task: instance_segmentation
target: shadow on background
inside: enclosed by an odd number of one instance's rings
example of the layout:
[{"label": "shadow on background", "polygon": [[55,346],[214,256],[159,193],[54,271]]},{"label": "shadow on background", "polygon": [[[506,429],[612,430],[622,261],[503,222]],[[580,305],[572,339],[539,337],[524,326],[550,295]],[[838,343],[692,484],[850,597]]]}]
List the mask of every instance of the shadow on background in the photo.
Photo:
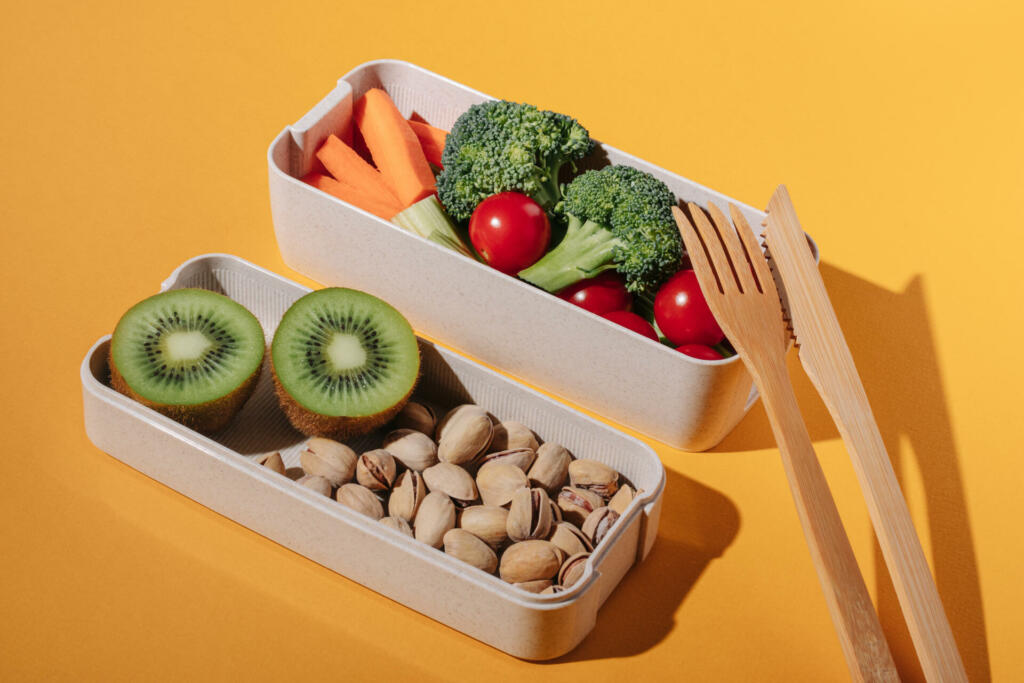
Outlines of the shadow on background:
[{"label": "shadow on background", "polygon": [[[914,458],[923,481],[932,551],[931,561],[937,584],[970,680],[978,682],[991,680],[991,676],[977,564],[966,506],[957,450],[926,303],[924,279],[918,274],[901,291],[893,292],[826,263],[821,263],[821,272],[859,371],[895,471],[902,484],[908,459]],[[881,552],[876,541],[875,556],[880,617],[903,680],[924,680]],[[794,353],[789,356],[791,376],[812,439],[816,441],[840,438],[837,430]],[[745,451],[775,447],[765,412],[757,406],[714,451]],[[910,449],[900,448],[901,437],[910,443]]]},{"label": "shadow on background", "polygon": [[739,511],[732,501],[719,492],[671,470],[666,470],[667,478],[662,515],[662,521],[673,520],[660,526],[659,535],[648,557],[629,571],[601,609],[594,629],[573,652],[551,661],[555,663],[631,656],[648,650],[666,637],[675,625],[674,614],[704,571],[713,560],[721,556],[737,535],[740,525]]}]

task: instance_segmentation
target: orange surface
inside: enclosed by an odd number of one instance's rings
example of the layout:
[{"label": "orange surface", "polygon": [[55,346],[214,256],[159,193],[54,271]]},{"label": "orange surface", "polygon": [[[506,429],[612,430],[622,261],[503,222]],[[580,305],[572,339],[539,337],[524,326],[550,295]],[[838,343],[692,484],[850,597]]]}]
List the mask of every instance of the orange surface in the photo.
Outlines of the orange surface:
[{"label": "orange surface", "polygon": [[[232,252],[290,277],[272,239],[264,152],[273,135],[308,109],[352,65],[377,57],[405,58],[490,93],[572,113],[601,139],[755,205],[763,205],[778,182],[788,183],[805,226],[822,246],[824,272],[933,566],[972,680],[1024,681],[1020,522],[1024,518],[1020,348],[1024,347],[1019,257],[1023,248],[1024,106],[1021,3],[993,2],[737,3],[519,3],[500,12],[445,3],[307,3],[300,0],[264,6],[188,2],[137,7],[130,3],[8,3],[0,27],[0,148],[5,159],[0,214],[5,245],[0,346],[5,457],[1,460],[0,680],[279,680],[353,678],[445,680],[841,680],[847,675],[760,406],[712,453],[688,454],[657,446],[669,475],[658,545],[608,601],[590,638],[563,660],[539,666],[512,659],[354,584],[155,483],[92,447],[83,432],[77,368],[88,346],[184,259],[208,251]],[[852,472],[834,428],[806,380],[797,378],[801,404],[904,676],[915,681],[917,670]]]}]

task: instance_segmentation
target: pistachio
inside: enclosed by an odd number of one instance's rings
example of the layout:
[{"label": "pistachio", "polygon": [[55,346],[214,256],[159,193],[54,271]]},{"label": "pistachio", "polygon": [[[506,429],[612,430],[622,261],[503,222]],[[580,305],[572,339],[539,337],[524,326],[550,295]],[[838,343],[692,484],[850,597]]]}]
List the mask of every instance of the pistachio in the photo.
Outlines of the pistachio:
[{"label": "pistachio", "polygon": [[335,488],[349,481],[353,478],[357,457],[354,451],[346,445],[333,440],[321,437],[313,437],[308,440],[306,447],[300,455],[300,464],[305,473],[311,475],[318,475],[327,479]]},{"label": "pistachio", "polygon": [[515,491],[512,497],[507,522],[508,537],[514,541],[524,541],[530,539],[545,539],[548,535],[552,522],[552,515],[550,501],[545,491],[539,488],[529,489],[523,488]]},{"label": "pistachio", "polygon": [[349,483],[341,486],[337,491],[336,498],[339,503],[375,520],[380,520],[384,515],[382,504],[375,494],[366,487],[353,483]]},{"label": "pistachio", "polygon": [[472,464],[481,467],[486,464],[493,462],[501,462],[515,465],[524,472],[528,471],[535,459],[536,455],[532,449],[526,448],[512,449],[492,452],[484,455],[480,455],[472,461]]},{"label": "pistachio", "polygon": [[557,584],[553,584],[541,591],[541,594],[547,595],[548,594],[555,594],[563,592],[566,590],[563,586]]},{"label": "pistachio", "polygon": [[459,528],[452,528],[445,533],[443,537],[444,552],[464,561],[488,573],[494,573],[498,565],[498,559],[494,550],[485,542],[471,533]]},{"label": "pistachio", "polygon": [[619,518],[619,513],[612,510],[608,507],[599,507],[589,514],[584,522],[581,530],[587,537],[590,541],[593,547],[596,547],[607,534],[611,528]]},{"label": "pistachio", "polygon": [[423,433],[409,429],[398,429],[391,432],[384,438],[382,447],[390,453],[410,470],[422,471],[438,462],[436,445],[430,437]]},{"label": "pistachio", "polygon": [[434,435],[437,422],[437,413],[433,406],[425,402],[409,401],[395,418],[393,424],[396,429],[409,429],[423,433],[430,437]]},{"label": "pistachio", "polygon": [[583,552],[568,557],[562,564],[557,575],[557,582],[565,588],[569,588],[581,578],[585,569],[590,553]]},{"label": "pistachio", "polygon": [[543,593],[553,586],[552,580],[548,579],[541,579],[532,581],[520,582],[512,584],[516,587],[531,593]]},{"label": "pistachio", "polygon": [[632,487],[624,483],[610,500],[607,506],[620,515],[623,514],[636,495]]},{"label": "pistachio", "polygon": [[330,482],[324,477],[317,475],[310,475],[308,474],[301,477],[297,480],[298,483],[317,492],[325,496],[330,496],[332,488]]},{"label": "pistachio", "polygon": [[397,467],[395,459],[386,449],[375,449],[367,452],[359,456],[356,467],[356,479],[360,485],[374,491],[389,491],[395,482]]},{"label": "pistachio", "polygon": [[416,539],[436,548],[442,548],[444,534],[455,527],[456,510],[451,500],[446,494],[438,492],[431,492],[426,495],[415,518],[414,527],[414,535]]},{"label": "pistachio", "polygon": [[493,431],[493,423],[484,409],[473,405],[465,405],[457,408],[449,413],[438,430],[438,459],[458,465],[468,463],[487,448],[491,440]]},{"label": "pistachio", "polygon": [[383,525],[400,532],[410,537],[414,536],[412,528],[406,520],[400,517],[389,516],[383,517],[378,521]]},{"label": "pistachio", "polygon": [[520,583],[553,578],[562,564],[562,553],[554,544],[543,540],[527,540],[509,546],[502,555],[500,562],[499,573],[502,579],[510,583]]},{"label": "pistachio", "polygon": [[478,498],[477,486],[471,475],[464,469],[456,465],[445,462],[441,462],[424,470],[422,474],[425,484],[430,491],[438,491],[449,496],[455,504],[464,507]]},{"label": "pistachio", "polygon": [[538,442],[532,431],[521,423],[513,421],[503,421],[494,426],[494,430],[489,450],[494,451],[513,450],[521,448],[531,449],[535,452],[538,448]]},{"label": "pistachio", "polygon": [[507,532],[507,519],[509,512],[506,508],[490,505],[478,505],[464,508],[459,517],[459,527],[481,539],[495,550],[505,543],[508,537]]},{"label": "pistachio", "polygon": [[527,477],[521,469],[512,464],[497,462],[487,464],[479,469],[476,482],[482,500],[485,505],[491,505],[504,506],[510,502],[513,494],[517,489],[528,487]]},{"label": "pistachio", "polygon": [[571,486],[592,491],[606,500],[612,496],[618,490],[618,473],[612,468],[598,461],[586,459],[579,459],[569,463],[568,472]]},{"label": "pistachio", "polygon": [[414,470],[407,470],[399,476],[388,501],[388,510],[390,515],[404,519],[408,522],[412,522],[415,518],[422,501],[426,495],[426,488],[421,474]]},{"label": "pistachio", "polygon": [[549,540],[561,549],[569,556],[581,553],[592,551],[593,547],[589,539],[581,530],[574,525],[568,522],[560,522],[554,528]]},{"label": "pistachio", "polygon": [[588,490],[571,487],[563,487],[559,493],[556,502],[561,509],[563,519],[580,527],[589,514],[603,505],[603,501],[599,495]]},{"label": "pistachio", "polygon": [[529,471],[528,475],[531,485],[543,488],[551,495],[555,495],[556,491],[565,484],[569,465],[572,459],[568,450],[557,444],[549,442],[541,445],[537,451],[537,457]]},{"label": "pistachio", "polygon": [[283,460],[279,452],[273,452],[271,453],[265,454],[256,459],[257,464],[259,464],[273,471],[283,475],[285,474],[286,470]]}]

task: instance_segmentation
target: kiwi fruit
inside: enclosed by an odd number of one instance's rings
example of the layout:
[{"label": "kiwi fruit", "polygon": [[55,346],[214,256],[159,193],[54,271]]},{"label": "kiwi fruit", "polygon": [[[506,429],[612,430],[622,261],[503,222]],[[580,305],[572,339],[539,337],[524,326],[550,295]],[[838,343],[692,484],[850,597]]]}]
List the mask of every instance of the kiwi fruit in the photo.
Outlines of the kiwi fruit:
[{"label": "kiwi fruit", "polygon": [[110,345],[109,364],[114,389],[187,426],[203,433],[215,432],[227,425],[255,389],[266,347],[263,330],[255,316],[244,307],[223,295],[205,289],[179,289],[161,293],[145,299],[128,310],[116,325]]},{"label": "kiwi fruit", "polygon": [[275,333],[271,347],[271,363],[276,392],[282,408],[295,428],[306,435],[327,437],[343,440],[368,433],[391,420],[406,404],[418,380],[420,361],[417,341],[409,322],[394,307],[374,296],[357,290],[342,288],[325,288],[303,296],[286,311]]}]

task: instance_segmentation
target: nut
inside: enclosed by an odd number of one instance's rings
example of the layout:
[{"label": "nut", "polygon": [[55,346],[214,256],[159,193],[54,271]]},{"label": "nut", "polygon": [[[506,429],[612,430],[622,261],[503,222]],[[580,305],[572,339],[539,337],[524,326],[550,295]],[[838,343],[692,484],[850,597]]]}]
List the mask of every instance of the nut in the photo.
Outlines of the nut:
[{"label": "nut", "polygon": [[458,465],[468,463],[487,448],[491,440],[493,432],[493,423],[484,409],[474,405],[464,405],[453,410],[445,418],[438,430],[438,459]]},{"label": "nut", "polygon": [[408,522],[412,522],[415,518],[422,502],[426,495],[426,488],[421,474],[414,470],[407,470],[399,476],[388,501],[388,510],[390,515],[404,519]]},{"label": "nut", "polygon": [[558,584],[564,588],[568,588],[581,578],[585,569],[590,553],[579,553],[570,557],[563,562],[558,572],[557,579]]},{"label": "nut", "polygon": [[354,451],[346,445],[333,440],[321,437],[313,437],[308,440],[306,447],[300,455],[300,464],[305,473],[311,475],[318,475],[327,479],[335,488],[352,480],[356,464],[357,457]]},{"label": "nut", "polygon": [[423,470],[423,479],[429,491],[437,491],[445,494],[452,498],[455,504],[464,507],[478,498],[477,486],[471,475],[464,469],[456,465],[444,461]]},{"label": "nut", "polygon": [[551,580],[557,573],[562,563],[562,553],[557,547],[548,541],[540,540],[528,540],[510,545],[502,555],[500,562],[499,573],[502,579],[510,583],[520,583],[546,579]]},{"label": "nut", "polygon": [[394,419],[393,424],[396,429],[409,429],[423,433],[429,437],[433,437],[437,421],[437,412],[429,403],[409,401]]},{"label": "nut", "polygon": [[524,471],[512,464],[498,462],[484,465],[478,472],[476,482],[482,500],[485,505],[491,505],[504,506],[510,502],[513,494],[517,489],[528,487],[528,481]]},{"label": "nut", "polygon": [[356,479],[360,485],[374,491],[389,491],[392,487],[396,477],[397,467],[395,459],[386,449],[375,449],[367,452],[358,457],[356,468]]},{"label": "nut", "polygon": [[568,472],[571,486],[592,491],[607,500],[618,490],[618,473],[612,468],[598,461],[586,459],[580,459],[569,463]]},{"label": "nut", "polygon": [[332,488],[330,482],[324,477],[317,475],[310,475],[306,474],[297,480],[298,483],[321,494],[330,497]]},{"label": "nut", "polygon": [[499,451],[526,448],[536,451],[538,447],[538,442],[532,431],[521,423],[513,421],[503,421],[494,426],[493,436],[489,447],[489,451]]},{"label": "nut", "polygon": [[279,452],[274,452],[272,453],[264,454],[256,459],[257,464],[259,464],[277,473],[284,475],[286,469],[284,465],[283,460]]},{"label": "nut", "polygon": [[593,547],[596,547],[607,534],[615,523],[619,518],[619,514],[608,507],[599,507],[592,512],[585,520],[581,530],[590,541]]},{"label": "nut", "polygon": [[580,527],[588,515],[596,509],[603,506],[603,501],[599,495],[591,491],[572,487],[563,487],[557,497],[556,501],[562,512],[563,519]]},{"label": "nut", "polygon": [[422,471],[438,462],[436,445],[430,437],[423,433],[409,429],[398,429],[391,432],[384,438],[382,447],[390,453],[410,470]]},{"label": "nut", "polygon": [[455,527],[456,511],[451,499],[445,494],[438,492],[431,492],[424,498],[416,515],[414,526],[414,536],[418,540],[436,548],[442,548],[444,534]]},{"label": "nut", "polygon": [[485,542],[471,533],[459,528],[454,528],[447,531],[443,537],[444,552],[464,561],[490,574],[494,573],[498,565],[498,559],[494,550]]},{"label": "nut", "polygon": [[636,495],[632,487],[624,483],[610,500],[607,506],[620,515],[623,514]]},{"label": "nut", "polygon": [[543,539],[547,537],[552,524],[552,515],[550,501],[545,491],[539,488],[530,489],[522,488],[515,491],[512,497],[507,522],[508,537],[514,541],[523,541],[531,539]]},{"label": "nut", "polygon": [[537,452],[537,457],[528,473],[529,480],[532,486],[538,486],[545,489],[550,495],[554,495],[566,482],[569,464],[572,458],[568,450],[557,444],[549,442],[541,445]]},{"label": "nut", "polygon": [[400,517],[388,516],[380,519],[379,522],[385,526],[386,526],[402,533],[410,537],[414,536],[412,528],[406,520]]},{"label": "nut", "polygon": [[341,486],[337,491],[336,498],[339,503],[375,520],[380,520],[384,515],[382,504],[375,494],[366,487],[353,483],[349,483]]},{"label": "nut", "polygon": [[536,453],[532,449],[526,448],[517,448],[508,450],[496,451],[485,455],[481,455],[474,459],[471,464],[481,467],[486,464],[493,462],[499,462],[512,464],[521,469],[524,473],[529,470],[536,457]]},{"label": "nut", "polygon": [[539,580],[514,583],[513,586],[532,593],[543,593],[553,586],[552,580],[548,579],[543,579]]},{"label": "nut", "polygon": [[581,530],[574,525],[568,522],[560,522],[554,528],[553,532],[548,540],[560,548],[568,556],[592,551],[593,547],[589,539]]},{"label": "nut", "polygon": [[476,536],[493,548],[496,549],[505,543],[508,537],[507,532],[507,520],[509,512],[506,508],[489,505],[477,505],[463,509],[459,517],[459,527]]}]

